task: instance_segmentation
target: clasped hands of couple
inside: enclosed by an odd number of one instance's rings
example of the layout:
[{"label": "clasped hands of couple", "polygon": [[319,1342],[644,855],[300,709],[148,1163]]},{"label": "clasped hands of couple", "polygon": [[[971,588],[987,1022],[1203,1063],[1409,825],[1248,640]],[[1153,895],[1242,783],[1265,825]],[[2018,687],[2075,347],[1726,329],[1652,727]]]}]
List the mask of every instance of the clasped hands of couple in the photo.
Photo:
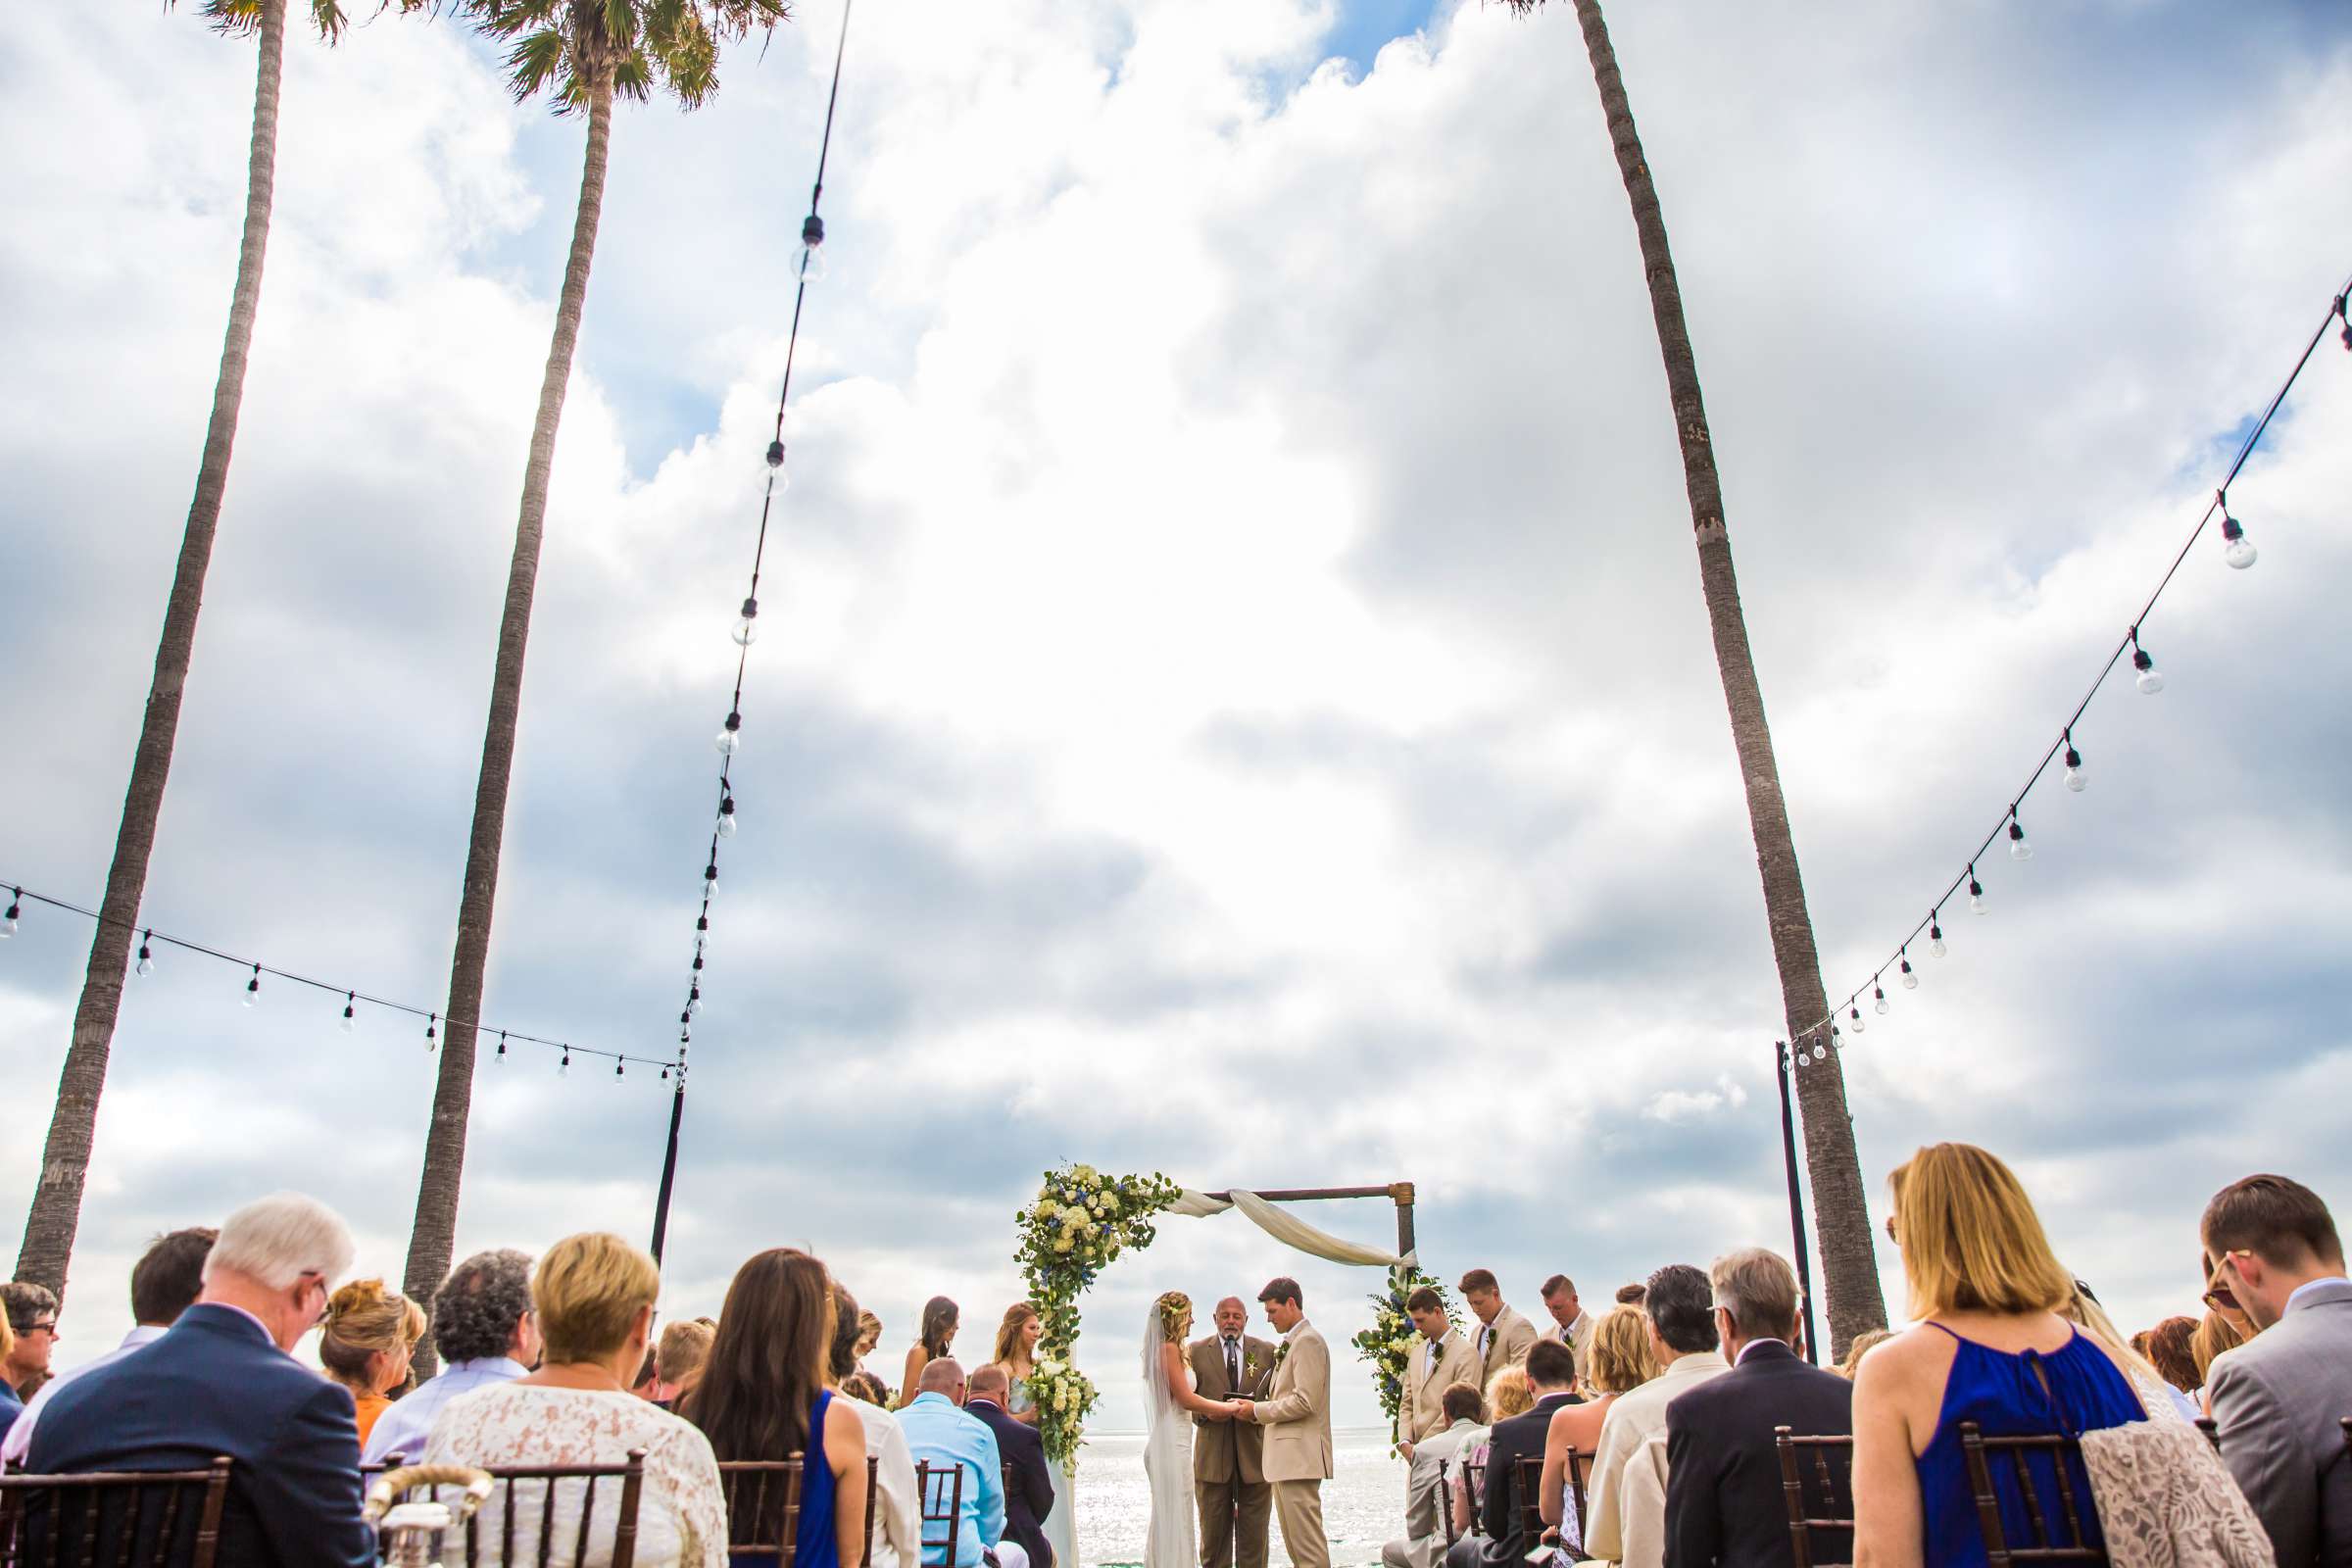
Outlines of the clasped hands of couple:
[{"label": "clasped hands of couple", "polygon": [[1212,1402],[1209,1408],[1200,1413],[1208,1419],[1253,1421],[1254,1400],[1244,1398]]}]

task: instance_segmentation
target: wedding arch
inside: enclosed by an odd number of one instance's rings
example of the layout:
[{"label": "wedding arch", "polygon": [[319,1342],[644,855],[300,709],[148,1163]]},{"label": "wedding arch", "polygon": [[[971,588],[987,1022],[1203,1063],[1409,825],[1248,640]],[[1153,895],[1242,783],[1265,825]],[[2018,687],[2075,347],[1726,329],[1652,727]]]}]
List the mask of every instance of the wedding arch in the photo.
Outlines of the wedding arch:
[{"label": "wedding arch", "polygon": [[[1072,1164],[1045,1173],[1036,1200],[1015,1215],[1020,1241],[1015,1254],[1044,1326],[1029,1389],[1039,1407],[1039,1430],[1049,1456],[1066,1471],[1072,1469],[1087,1416],[1097,1403],[1098,1389],[1075,1365],[1073,1351],[1080,1330],[1079,1300],[1108,1265],[1124,1252],[1146,1249],[1156,1236],[1156,1220],[1163,1215],[1203,1218],[1236,1210],[1286,1246],[1332,1262],[1388,1269],[1387,1290],[1375,1295],[1376,1324],[1353,1341],[1360,1354],[1373,1363],[1384,1408],[1394,1423],[1412,1334],[1403,1303],[1413,1288],[1438,1283],[1420,1270],[1414,1242],[1414,1184],[1300,1190],[1200,1192],[1182,1187],[1164,1174],[1106,1176],[1089,1164]],[[1292,1201],[1383,1198],[1396,1204],[1398,1249],[1394,1253],[1330,1236],[1275,1205]]]}]

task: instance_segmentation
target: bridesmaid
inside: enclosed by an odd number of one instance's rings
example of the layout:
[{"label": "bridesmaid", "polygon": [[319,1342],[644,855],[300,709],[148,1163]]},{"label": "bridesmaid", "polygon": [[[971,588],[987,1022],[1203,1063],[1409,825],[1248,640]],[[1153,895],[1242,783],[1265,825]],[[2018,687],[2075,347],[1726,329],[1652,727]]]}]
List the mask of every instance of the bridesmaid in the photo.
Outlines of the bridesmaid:
[{"label": "bridesmaid", "polygon": [[956,1302],[944,1296],[927,1300],[921,1316],[918,1342],[907,1352],[903,1380],[896,1406],[905,1409],[920,1393],[920,1376],[930,1361],[947,1356],[959,1325],[959,1309]]},{"label": "bridesmaid", "polygon": [[[1036,1349],[1044,1330],[1042,1318],[1033,1304],[1023,1300],[1006,1309],[997,1336],[993,1362],[1004,1370],[1011,1385],[1007,1411],[1014,1419],[1035,1427],[1042,1416],[1028,1383],[1035,1370]],[[1074,1528],[1075,1497],[1071,1473],[1067,1463],[1049,1459],[1048,1467],[1054,1491],[1054,1506],[1042,1524],[1059,1568],[1075,1568],[1079,1562]]]}]

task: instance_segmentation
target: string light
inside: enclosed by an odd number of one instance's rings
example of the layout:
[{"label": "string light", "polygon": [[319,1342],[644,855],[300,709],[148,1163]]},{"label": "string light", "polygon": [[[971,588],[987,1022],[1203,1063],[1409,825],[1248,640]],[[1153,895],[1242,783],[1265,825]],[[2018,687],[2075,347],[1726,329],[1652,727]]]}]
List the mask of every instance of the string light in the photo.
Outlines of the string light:
[{"label": "string light", "polygon": [[507,1056],[507,1032],[502,1029],[494,1057],[494,1064],[503,1065]]},{"label": "string light", "polygon": [[1873,986],[1874,1002],[1874,1010],[1881,1015],[1889,1013],[1890,1007],[1878,976],[1874,976]]},{"label": "string light", "polygon": [[570,1054],[567,1049],[563,1054],[558,1069],[558,1077],[567,1077],[570,1064]]},{"label": "string light", "polygon": [[739,618],[732,632],[733,640],[740,646],[748,647],[758,636],[758,603],[756,599],[747,597],[743,604]]},{"label": "string light", "polygon": [[1867,1025],[1857,1005],[1849,1005],[1849,1015],[1853,1031],[1857,1033],[1866,1032]]},{"label": "string light", "polygon": [[614,1075],[616,1079],[621,1078],[624,1072],[624,1065],[621,1061],[615,1059]]},{"label": "string light", "polygon": [[736,804],[731,794],[722,796],[715,827],[716,834],[722,838],[733,837],[737,830]]},{"label": "string light", "polygon": [[[263,976],[329,995],[342,995],[343,1003],[337,1022],[341,1032],[355,1033],[359,1002],[425,1020],[427,1050],[438,1050],[438,1010],[371,994],[363,996],[357,989],[249,958],[201,942],[106,916],[98,909],[47,894],[15,887],[9,907],[14,911],[24,902],[35,903],[137,934],[137,973],[149,972],[156,948],[169,947],[233,965],[246,973],[241,1004],[258,1007]],[[585,1047],[575,1048],[552,1038],[500,1029],[499,1056],[504,1057],[507,1041],[542,1046],[567,1054],[574,1049],[601,1058],[662,1066],[663,1059]],[[470,1027],[485,1030],[493,1027],[476,1019]],[[461,1020],[449,1019],[454,1030]]]},{"label": "string light", "polygon": [[802,282],[820,281],[825,274],[823,244],[825,235],[822,220],[812,211],[804,220],[800,244],[795,255],[795,271]]},{"label": "string light", "polygon": [[15,888],[13,892],[11,901],[6,909],[4,916],[0,916],[0,940],[11,938],[17,934],[20,927],[23,888]]},{"label": "string light", "polygon": [[[2260,558],[2240,519],[2229,509],[2228,488],[2236,481],[2324,338],[2340,323],[2343,345],[2352,352],[2352,281],[2347,279],[2260,416],[2250,425],[2205,510],[2112,650],[2017,794],[1943,896],[1948,901],[1965,882],[1975,913],[1987,913],[1975,861],[2006,835],[2013,859],[2026,860],[2034,854],[2018,817],[2023,802],[2053,763],[2062,761],[2066,789],[2079,794],[2088,788],[2087,771],[2071,733],[2098,693],[2129,658],[2134,687],[2145,696],[2161,694],[2167,682],[2141,638],[2142,627],[2208,527],[2218,525],[2227,564],[2241,571]],[[1939,958],[1948,952],[1939,926],[1940,899],[1927,919],[1910,931],[1896,950],[1897,970],[1905,989],[1917,989],[1917,978],[1907,958],[1907,945],[1926,929],[1932,954]],[[1801,1061],[1803,1041],[1835,1028],[1836,1010],[1797,1035]]]},{"label": "string light", "polygon": [[730,710],[714,743],[717,750],[722,756],[732,758],[740,748],[741,740],[742,716],[739,710]]}]

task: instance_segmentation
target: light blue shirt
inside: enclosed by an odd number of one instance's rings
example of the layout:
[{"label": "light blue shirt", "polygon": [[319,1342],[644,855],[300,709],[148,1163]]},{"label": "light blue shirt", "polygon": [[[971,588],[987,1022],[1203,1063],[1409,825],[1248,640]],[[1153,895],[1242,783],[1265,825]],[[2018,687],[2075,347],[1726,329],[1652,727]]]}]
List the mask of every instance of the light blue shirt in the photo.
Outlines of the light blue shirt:
[{"label": "light blue shirt", "polygon": [[398,1452],[415,1461],[424,1450],[425,1441],[440,1410],[455,1396],[478,1388],[516,1380],[526,1375],[527,1368],[504,1355],[455,1362],[384,1410],[373,1426],[362,1459],[364,1463],[377,1463]]},{"label": "light blue shirt", "polygon": [[0,1442],[0,1463],[21,1465],[29,1451],[32,1435],[40,1413],[56,1391],[88,1372],[118,1361],[163,1337],[170,1330],[166,1325],[138,1325],[130,1330],[118,1348],[83,1364],[60,1373],[41,1388],[14,1424],[8,1428],[5,1442]]},{"label": "light blue shirt", "polygon": [[[1001,1543],[1006,1518],[1001,1452],[995,1435],[986,1424],[962,1410],[944,1395],[927,1391],[896,1414],[917,1465],[928,1463],[937,1472],[952,1464],[964,1471],[956,1536],[957,1568],[980,1568],[982,1551]],[[925,1537],[922,1561],[931,1568],[942,1568],[947,1559],[947,1541]],[[953,1484],[936,1474],[928,1486],[943,1489]],[[925,1513],[938,1492],[925,1498]]]}]

